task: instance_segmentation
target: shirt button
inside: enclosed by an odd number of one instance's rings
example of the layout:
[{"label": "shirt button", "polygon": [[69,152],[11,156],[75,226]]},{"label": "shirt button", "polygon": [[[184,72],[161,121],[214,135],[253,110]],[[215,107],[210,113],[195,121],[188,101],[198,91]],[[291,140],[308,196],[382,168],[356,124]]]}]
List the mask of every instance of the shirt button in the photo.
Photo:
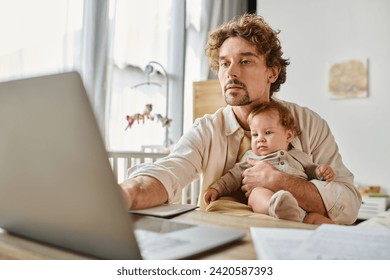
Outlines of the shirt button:
[{"label": "shirt button", "polygon": [[279,153],[282,155],[284,155],[284,152],[282,151]]},{"label": "shirt button", "polygon": [[283,165],[284,165],[284,161],[281,161],[280,164]]}]

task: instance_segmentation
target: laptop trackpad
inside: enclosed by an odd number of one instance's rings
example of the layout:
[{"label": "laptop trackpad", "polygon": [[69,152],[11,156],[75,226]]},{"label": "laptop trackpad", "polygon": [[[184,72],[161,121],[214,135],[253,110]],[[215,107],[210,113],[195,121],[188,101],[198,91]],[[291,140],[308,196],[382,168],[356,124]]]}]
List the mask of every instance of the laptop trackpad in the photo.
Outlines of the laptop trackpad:
[{"label": "laptop trackpad", "polygon": [[184,229],[189,228],[195,226],[189,224],[181,223],[165,219],[151,217],[135,215],[131,215],[135,225],[135,229],[140,229],[148,231],[150,231],[158,233],[166,233],[170,232]]}]

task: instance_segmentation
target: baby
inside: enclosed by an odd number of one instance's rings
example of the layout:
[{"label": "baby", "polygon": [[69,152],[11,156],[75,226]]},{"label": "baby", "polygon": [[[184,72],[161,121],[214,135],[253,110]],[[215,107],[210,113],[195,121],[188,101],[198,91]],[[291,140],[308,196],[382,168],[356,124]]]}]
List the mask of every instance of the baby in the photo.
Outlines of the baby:
[{"label": "baby", "polygon": [[[252,111],[248,118],[251,134],[251,150],[247,151],[240,161],[227,173],[216,182],[208,188],[204,196],[206,205],[222,196],[226,195],[239,189],[242,184],[242,174],[245,169],[251,167],[247,162],[248,157],[259,161],[265,160],[281,171],[309,180],[314,179],[331,181],[335,178],[335,174],[333,170],[329,165],[325,164],[318,165],[313,163],[309,156],[304,152],[294,148],[293,144],[295,137],[299,135],[300,131],[290,111],[282,104],[276,101],[272,101],[261,104]],[[252,208],[254,212],[265,214],[282,219],[302,222],[306,216],[306,212],[299,206],[297,201],[290,192],[282,190],[275,193],[270,190],[265,188],[257,187],[251,193],[248,199],[248,205]]]}]

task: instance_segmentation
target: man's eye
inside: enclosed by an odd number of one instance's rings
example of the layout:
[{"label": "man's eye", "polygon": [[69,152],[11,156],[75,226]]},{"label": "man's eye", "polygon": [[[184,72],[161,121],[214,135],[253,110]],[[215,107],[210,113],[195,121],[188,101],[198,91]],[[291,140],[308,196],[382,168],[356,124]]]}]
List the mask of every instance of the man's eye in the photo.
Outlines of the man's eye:
[{"label": "man's eye", "polygon": [[220,67],[228,67],[228,63],[226,62],[220,62],[219,66],[220,64]]},{"label": "man's eye", "polygon": [[251,63],[251,61],[249,60],[243,60],[242,59],[241,64],[246,65]]}]

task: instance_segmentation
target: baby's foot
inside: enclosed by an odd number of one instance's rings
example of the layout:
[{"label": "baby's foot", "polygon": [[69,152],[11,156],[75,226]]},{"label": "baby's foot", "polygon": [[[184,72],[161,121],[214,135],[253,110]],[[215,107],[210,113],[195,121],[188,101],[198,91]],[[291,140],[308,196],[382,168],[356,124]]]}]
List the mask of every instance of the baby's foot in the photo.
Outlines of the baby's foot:
[{"label": "baby's foot", "polygon": [[306,215],[306,212],[301,208],[299,206],[297,201],[291,193],[283,190],[280,190],[273,195],[270,200],[269,213],[270,216],[275,217],[281,219],[294,221],[303,222]]}]

